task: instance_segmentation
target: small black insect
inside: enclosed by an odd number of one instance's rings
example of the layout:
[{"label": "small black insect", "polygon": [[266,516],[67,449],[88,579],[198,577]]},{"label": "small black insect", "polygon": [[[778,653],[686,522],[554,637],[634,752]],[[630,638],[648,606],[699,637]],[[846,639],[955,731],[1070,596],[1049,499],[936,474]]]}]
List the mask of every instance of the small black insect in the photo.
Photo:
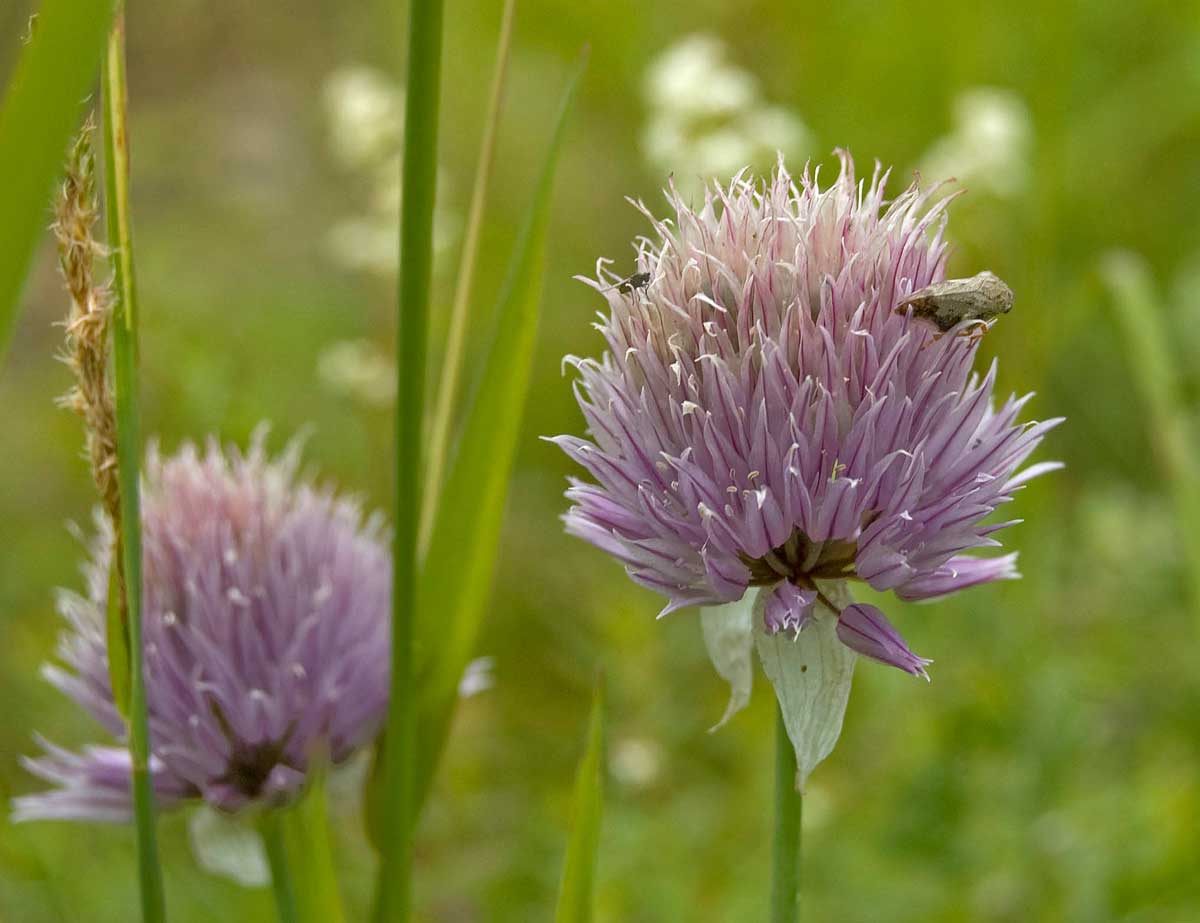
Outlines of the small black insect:
[{"label": "small black insect", "polygon": [[629,294],[644,288],[649,284],[651,277],[650,272],[639,272],[617,283],[615,287],[620,294]]}]

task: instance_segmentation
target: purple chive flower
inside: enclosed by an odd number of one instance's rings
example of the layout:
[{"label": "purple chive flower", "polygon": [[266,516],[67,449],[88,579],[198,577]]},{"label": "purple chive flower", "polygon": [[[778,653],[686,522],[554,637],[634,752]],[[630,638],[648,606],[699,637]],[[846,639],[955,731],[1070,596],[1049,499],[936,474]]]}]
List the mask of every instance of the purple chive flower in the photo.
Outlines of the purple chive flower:
[{"label": "purple chive flower", "polygon": [[[594,484],[571,480],[566,528],[618,558],[635,581],[668,597],[662,615],[687,605],[714,606],[738,600],[752,587],[763,587],[765,632],[796,631],[808,624],[820,581],[860,580],[906,599],[931,598],[985,582],[1015,577],[1014,556],[978,559],[967,552],[999,545],[993,534],[1011,523],[988,519],[1024,483],[1057,463],[1017,470],[1057,420],[1022,424],[1017,417],[1029,396],[994,405],[995,364],[982,377],[972,372],[981,327],[968,321],[943,334],[933,324],[897,307],[908,295],[945,277],[946,247],[942,234],[949,197],[913,185],[889,203],[883,195],[888,174],[877,169],[869,185],[856,181],[852,159],[843,152],[839,174],[826,189],[807,170],[797,187],[781,162],[771,179],[758,185],[743,176],[710,191],[695,211],[671,188],[672,221],[651,220],[657,238],[638,241],[637,279],[622,283],[600,260],[592,286],[607,299],[610,311],[599,327],[609,347],[600,359],[567,357],[580,376],[575,389],[591,438],[560,436],[554,440],[595,478]],[[845,608],[837,636],[852,649],[919,674],[926,662],[912,654],[877,609]]]},{"label": "purple chive flower", "polygon": [[[258,437],[247,453],[223,452],[214,440],[203,454],[190,444],[168,459],[150,449],[143,490],[145,666],[152,756],[150,773],[160,806],[201,798],[223,811],[286,802],[298,793],[311,766],[324,759],[338,764],[375,737],[386,709],[389,668],[390,559],[382,519],[364,517],[358,505],[295,476],[299,452],[295,442],[279,459],[269,460]],[[59,646],[65,667],[46,666],[45,676],[119,739],[125,727],[115,707],[108,676],[104,625],[112,532],[101,516],[86,572],[87,595],[61,594],[58,607],[70,625]],[[44,756],[24,762],[29,771],[56,787],[15,801],[15,817],[123,821],[131,816],[129,753],[120,747],[87,747],[78,755],[43,741]]]}]

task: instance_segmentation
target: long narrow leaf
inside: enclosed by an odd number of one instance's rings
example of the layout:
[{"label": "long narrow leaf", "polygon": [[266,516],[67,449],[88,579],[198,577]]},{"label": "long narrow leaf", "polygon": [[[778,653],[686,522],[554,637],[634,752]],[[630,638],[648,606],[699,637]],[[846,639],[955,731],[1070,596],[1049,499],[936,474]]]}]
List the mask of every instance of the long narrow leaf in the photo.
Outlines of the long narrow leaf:
[{"label": "long narrow leaf", "polygon": [[0,359],[7,345],[29,261],[48,220],[47,202],[69,140],[78,127],[85,99],[95,82],[114,10],[114,0],[45,0],[4,96],[0,117],[0,197],[4,210],[4,220],[0,222]]},{"label": "long narrow leaf", "polygon": [[1186,566],[1195,615],[1200,618],[1200,470],[1195,461],[1195,434],[1191,427],[1191,412],[1184,397],[1177,360],[1171,350],[1171,333],[1167,326],[1165,309],[1157,295],[1149,267],[1141,257],[1121,251],[1108,254],[1101,264],[1101,275],[1111,294],[1115,315],[1129,359],[1129,373],[1140,394],[1150,419],[1149,431],[1153,441],[1157,462],[1172,493],[1174,509],[1186,556]]},{"label": "long narrow leaf", "polygon": [[408,919],[411,894],[411,811],[415,761],[416,711],[413,652],[418,602],[419,521],[421,506],[421,473],[427,328],[432,268],[432,238],[437,166],[437,144],[443,12],[443,0],[409,0],[407,91],[403,147],[397,352],[398,384],[395,423],[395,470],[391,660],[390,694],[383,771],[386,782],[383,804],[385,838],[377,880],[374,919],[379,923],[403,923]]},{"label": "long narrow leaf", "polygon": [[283,816],[278,812],[268,812],[263,819],[260,828],[266,854],[270,869],[272,888],[275,900],[277,920],[281,923],[300,923],[296,894],[296,880],[290,864],[290,854]]},{"label": "long narrow leaf", "polygon": [[567,87],[530,210],[518,240],[496,314],[495,332],[441,499],[441,504],[419,585],[419,636],[422,643],[421,700],[415,797],[418,810],[431,780],[455,705],[460,678],[473,652],[492,581],[508,485],[520,431],[520,421],[528,390],[540,305],[553,181],[564,138],[566,122],[583,68],[582,59]]},{"label": "long narrow leaf", "polygon": [[345,918],[333,862],[328,821],[328,803],[325,773],[319,772],[300,803],[285,812],[282,819],[285,833],[287,854],[293,879],[293,889],[298,921],[302,923],[344,923]]},{"label": "long narrow leaf", "polygon": [[586,751],[579,765],[575,782],[572,825],[560,888],[555,919],[556,923],[591,923],[594,911],[594,881],[604,796],[606,699],[603,676],[596,680]]},{"label": "long narrow leaf", "polygon": [[142,635],[142,562],[139,472],[141,453],[137,369],[138,365],[137,308],[129,187],[130,170],[126,80],[124,14],[120,12],[110,34],[103,70],[106,207],[109,244],[112,252],[113,286],[116,298],[113,325],[113,349],[118,468],[120,490],[121,530],[127,605],[130,676],[129,740],[143,921],[149,923],[165,920],[165,902],[158,858],[153,795],[149,774],[150,752]]},{"label": "long narrow leaf", "polygon": [[492,170],[512,41],[516,0],[505,0],[495,66],[462,250],[445,349],[430,432],[428,459],[425,478],[424,504],[421,511],[420,541],[423,551],[428,545],[438,505],[438,497],[456,403],[475,267]]}]

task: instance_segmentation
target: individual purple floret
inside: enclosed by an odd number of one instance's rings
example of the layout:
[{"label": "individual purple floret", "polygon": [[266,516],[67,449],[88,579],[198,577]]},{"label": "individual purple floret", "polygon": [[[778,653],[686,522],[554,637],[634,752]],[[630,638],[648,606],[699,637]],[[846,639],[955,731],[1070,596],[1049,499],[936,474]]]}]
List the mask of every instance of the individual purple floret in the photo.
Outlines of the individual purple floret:
[{"label": "individual purple floret", "polygon": [[811,609],[817,598],[818,594],[815,589],[802,589],[790,581],[777,582],[768,592],[764,605],[764,624],[767,631],[773,634],[782,630],[798,632],[804,628],[811,614]]},{"label": "individual purple floret", "polygon": [[933,661],[915,655],[908,647],[900,635],[877,607],[863,604],[852,604],[841,610],[837,625],[837,636],[841,642],[859,654],[898,668],[911,674],[929,678],[925,668]]},{"label": "individual purple floret", "polygon": [[[203,454],[190,444],[168,459],[151,450],[145,469],[143,509],[145,666],[154,788],[160,806],[199,798],[224,811],[285,803],[298,794],[310,768],[320,761],[341,762],[377,735],[388,697],[391,568],[384,525],[379,517],[364,518],[358,505],[296,476],[298,452],[295,444],[277,460],[267,458],[260,437],[245,455],[210,442]],[[46,666],[45,676],[120,739],[126,730],[113,702],[107,665],[105,622],[111,542],[107,520],[101,516],[86,570],[87,594],[61,593],[58,607],[70,624],[58,650],[65,666]],[[129,754],[123,747],[89,747],[76,754],[42,741],[44,755],[24,765],[55,788],[16,800],[15,817],[124,821],[132,816]]]},{"label": "individual purple floret", "polygon": [[[944,278],[947,247],[942,236],[949,196],[913,185],[889,203],[883,196],[888,174],[877,169],[870,183],[857,182],[851,157],[841,153],[841,170],[826,189],[807,170],[797,186],[781,162],[770,180],[757,183],[743,176],[710,191],[695,211],[672,189],[673,220],[658,221],[643,207],[657,237],[638,242],[638,285],[623,284],[600,260],[593,285],[611,309],[598,326],[608,345],[601,359],[567,357],[579,374],[576,391],[590,437],[559,436],[555,440],[596,482],[571,481],[566,528],[618,558],[634,580],[668,598],[663,614],[685,606],[715,606],[739,600],[751,586],[769,588],[762,613],[767,633],[801,630],[810,619],[820,581],[860,580],[906,599],[928,598],[1015,575],[1014,557],[978,558],[964,553],[1000,544],[992,536],[1010,523],[988,519],[1027,480],[1059,465],[1048,463],[1017,470],[1057,420],[1029,424],[1017,421],[1028,396],[993,405],[995,364],[982,377],[971,370],[984,325],[968,319],[945,332],[900,306],[906,296]],[[926,662],[912,655],[878,610],[851,606],[837,635],[855,650],[918,674]]]}]

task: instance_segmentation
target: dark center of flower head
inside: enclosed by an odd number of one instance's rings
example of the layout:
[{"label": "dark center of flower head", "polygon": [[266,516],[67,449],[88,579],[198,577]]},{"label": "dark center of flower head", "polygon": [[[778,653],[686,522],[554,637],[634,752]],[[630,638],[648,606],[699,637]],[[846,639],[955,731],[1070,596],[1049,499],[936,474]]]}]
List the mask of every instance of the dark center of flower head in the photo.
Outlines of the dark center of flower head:
[{"label": "dark center of flower head", "polygon": [[230,757],[227,771],[220,781],[231,786],[249,798],[255,798],[260,794],[273,769],[280,764],[284,746],[284,742],[265,742],[257,745],[239,744]]},{"label": "dark center of flower head", "polygon": [[231,745],[226,771],[217,781],[229,785],[249,799],[258,798],[276,766],[283,765],[297,770],[285,761],[284,753],[293,731],[290,726],[280,740],[270,740],[252,744],[239,739],[218,703],[213,701],[210,706],[219,726]]},{"label": "dark center of flower head", "polygon": [[[786,579],[797,585],[812,587],[814,580],[841,580],[854,578],[858,543],[852,540],[834,539],[813,542],[801,529],[795,529],[785,543],[775,548],[760,558],[738,555],[751,573],[750,586],[768,586],[778,583],[780,579]],[[862,527],[866,528],[879,514],[871,511],[863,515]]]}]

